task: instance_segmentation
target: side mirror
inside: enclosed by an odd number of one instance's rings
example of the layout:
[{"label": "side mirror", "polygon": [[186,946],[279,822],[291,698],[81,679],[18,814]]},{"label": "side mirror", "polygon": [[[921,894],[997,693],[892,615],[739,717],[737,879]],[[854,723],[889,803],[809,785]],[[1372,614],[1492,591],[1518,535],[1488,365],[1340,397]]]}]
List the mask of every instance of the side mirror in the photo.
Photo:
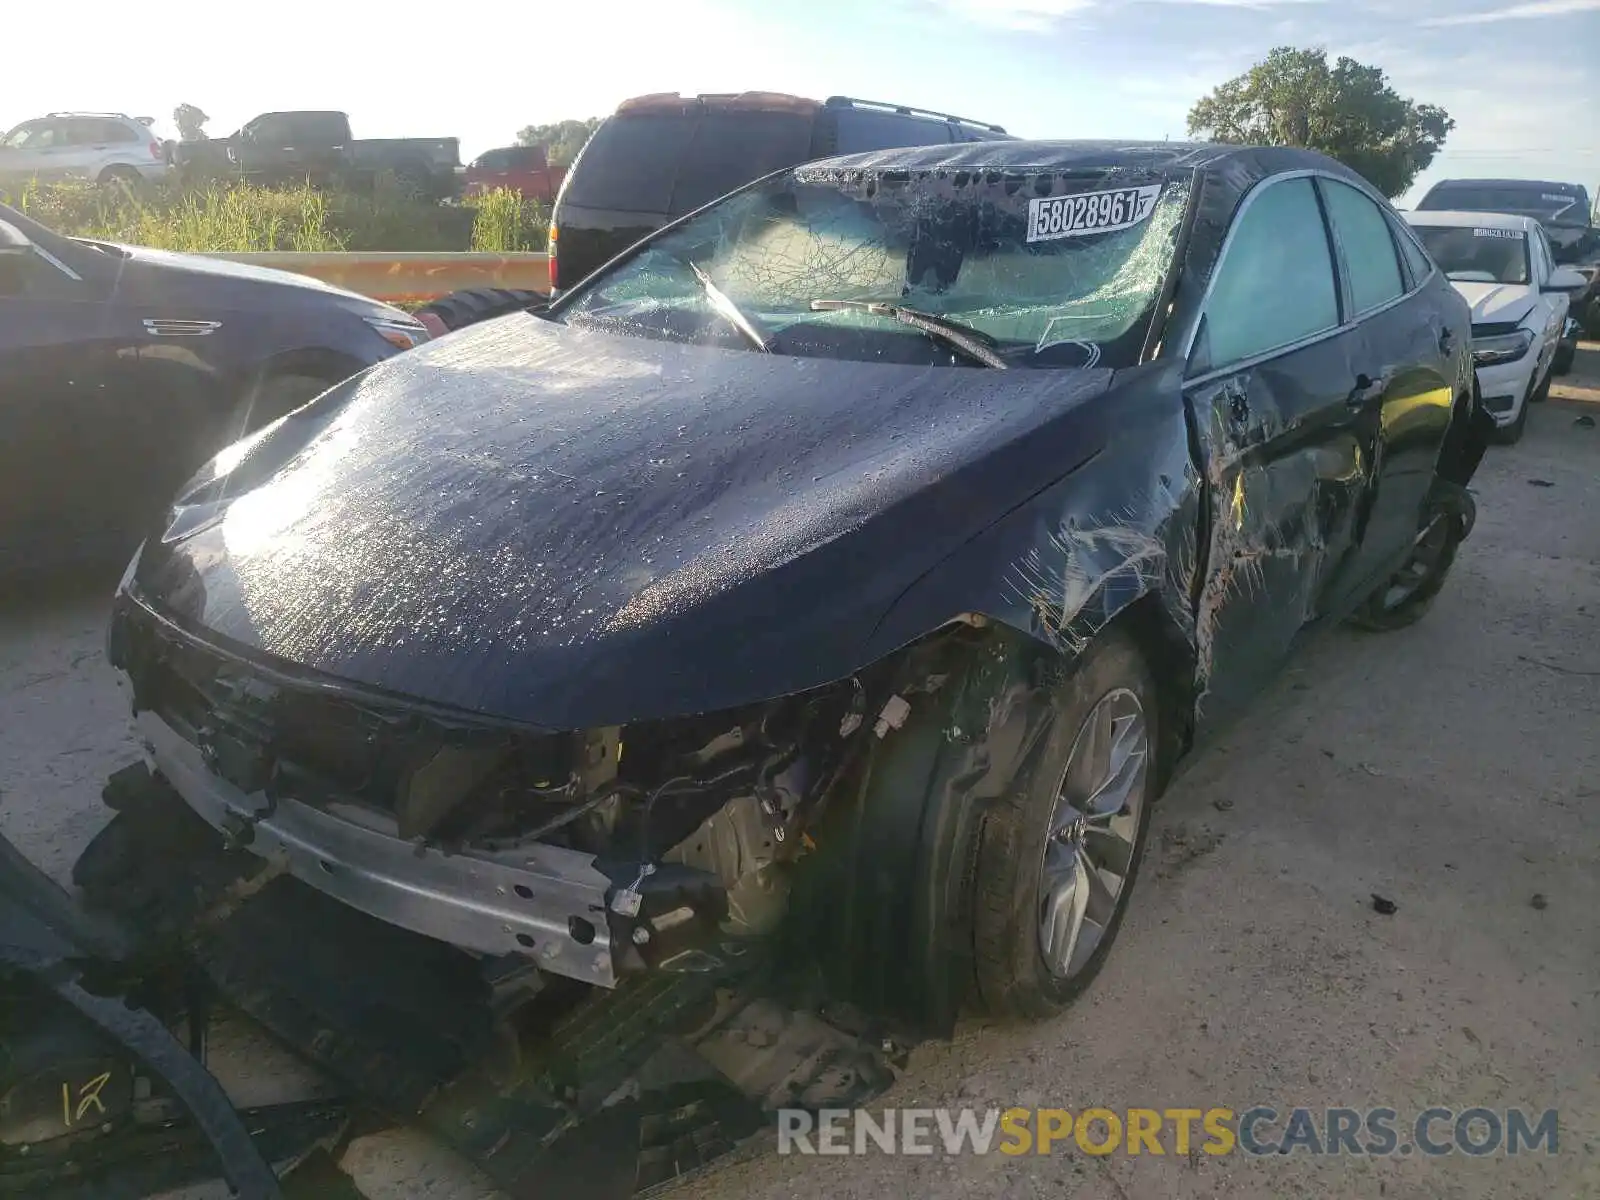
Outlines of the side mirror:
[{"label": "side mirror", "polygon": [[1570,293],[1584,290],[1588,285],[1588,281],[1582,273],[1570,267],[1557,267],[1551,274],[1542,291],[1548,293]]}]

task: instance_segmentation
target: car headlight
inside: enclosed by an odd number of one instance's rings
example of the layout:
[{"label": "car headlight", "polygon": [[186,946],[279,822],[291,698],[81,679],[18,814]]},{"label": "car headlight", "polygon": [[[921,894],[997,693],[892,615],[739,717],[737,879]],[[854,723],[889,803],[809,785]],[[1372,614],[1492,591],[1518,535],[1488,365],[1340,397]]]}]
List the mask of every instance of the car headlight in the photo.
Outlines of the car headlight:
[{"label": "car headlight", "polygon": [[395,316],[369,316],[362,319],[388,342],[402,350],[410,349],[429,340],[429,334],[425,326],[414,320],[397,315]]},{"label": "car headlight", "polygon": [[1473,359],[1477,367],[1493,366],[1516,361],[1524,356],[1530,348],[1533,340],[1532,332],[1526,330],[1518,330],[1513,333],[1476,339],[1473,344]]}]

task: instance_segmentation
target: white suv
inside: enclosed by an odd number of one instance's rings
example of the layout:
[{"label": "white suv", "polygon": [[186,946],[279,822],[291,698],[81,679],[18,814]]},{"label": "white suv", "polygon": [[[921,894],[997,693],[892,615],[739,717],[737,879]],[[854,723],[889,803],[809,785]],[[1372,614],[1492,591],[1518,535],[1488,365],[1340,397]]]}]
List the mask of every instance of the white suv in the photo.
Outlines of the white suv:
[{"label": "white suv", "polygon": [[54,113],[16,126],[0,140],[0,183],[21,183],[35,178],[41,181],[80,178],[104,184],[117,183],[135,185],[164,178],[170,169],[164,143],[151,131],[151,118],[132,118],[122,114]]}]

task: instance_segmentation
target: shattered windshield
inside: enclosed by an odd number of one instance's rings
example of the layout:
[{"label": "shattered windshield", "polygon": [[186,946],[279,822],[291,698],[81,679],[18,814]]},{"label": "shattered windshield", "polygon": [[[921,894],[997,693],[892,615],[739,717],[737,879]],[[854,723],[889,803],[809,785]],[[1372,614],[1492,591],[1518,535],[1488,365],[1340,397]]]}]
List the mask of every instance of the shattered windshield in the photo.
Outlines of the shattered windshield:
[{"label": "shattered windshield", "polygon": [[642,336],[783,354],[881,361],[1018,367],[1125,366],[1135,363],[1170,264],[1189,190],[1187,182],[1108,171],[1034,174],[967,171],[873,171],[802,168],[738,193],[673,231],[574,295],[560,316],[571,324]]}]

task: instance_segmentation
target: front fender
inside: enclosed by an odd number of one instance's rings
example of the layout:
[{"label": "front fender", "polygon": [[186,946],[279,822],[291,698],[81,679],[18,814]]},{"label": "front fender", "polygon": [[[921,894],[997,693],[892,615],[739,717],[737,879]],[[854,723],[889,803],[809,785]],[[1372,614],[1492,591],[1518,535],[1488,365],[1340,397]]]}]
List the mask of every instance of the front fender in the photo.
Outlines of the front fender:
[{"label": "front fender", "polygon": [[1149,386],[1120,389],[1117,400],[1125,405],[1116,429],[1099,452],[1075,470],[1039,492],[953,552],[901,594],[872,633],[868,658],[875,659],[964,614],[980,614],[1068,654],[1078,654],[1099,631],[1138,601],[1154,598],[1177,637],[1192,650],[1196,639],[1193,600],[1200,560],[1201,482],[1176,381],[1151,380]]}]

